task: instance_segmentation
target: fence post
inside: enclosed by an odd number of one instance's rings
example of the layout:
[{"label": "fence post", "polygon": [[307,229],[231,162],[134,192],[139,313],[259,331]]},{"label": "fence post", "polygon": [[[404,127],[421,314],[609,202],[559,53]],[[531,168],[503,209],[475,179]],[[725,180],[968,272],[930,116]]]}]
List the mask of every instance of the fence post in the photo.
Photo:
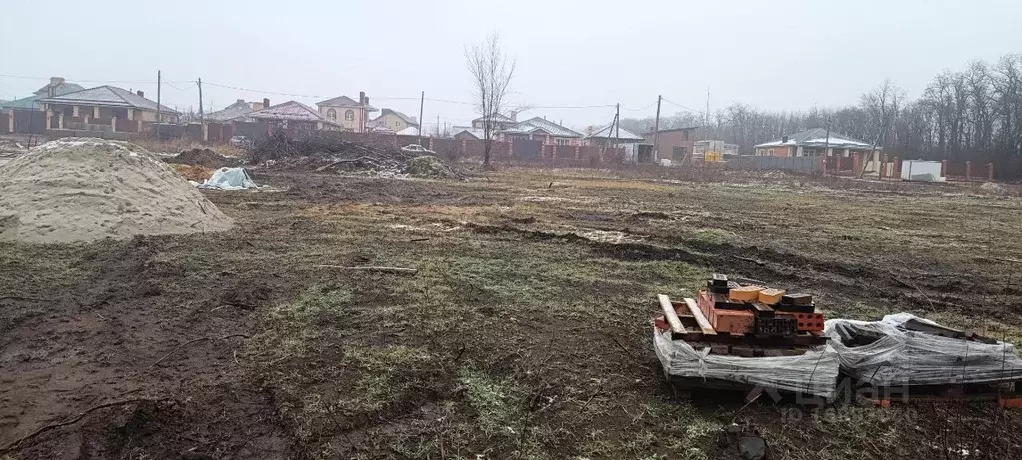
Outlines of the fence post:
[{"label": "fence post", "polygon": [[971,181],[971,161],[966,161],[966,177],[967,181]]},{"label": "fence post", "polygon": [[861,168],[860,169],[861,163],[860,154],[858,153],[853,152],[853,174],[857,176]]},{"label": "fence post", "polygon": [[992,182],[994,179],[993,163],[992,162],[987,164],[988,176],[988,181]]},{"label": "fence post", "polygon": [[116,126],[117,124],[117,119],[116,117],[112,117],[111,120],[111,132],[116,132],[117,130]]},{"label": "fence post", "polygon": [[893,170],[892,179],[897,180],[901,180],[901,170],[902,166],[900,160],[899,162],[899,157],[895,156],[892,161],[893,165],[892,168]]},{"label": "fence post", "polygon": [[947,175],[947,161],[946,159],[941,161],[941,177],[946,177]]},{"label": "fence post", "polygon": [[841,170],[841,158],[842,158],[840,154],[839,154],[835,156],[836,160],[836,166],[835,170],[836,172],[840,172]]},{"label": "fence post", "polygon": [[576,145],[575,148],[574,159],[577,161],[579,159],[580,155],[580,146]]}]

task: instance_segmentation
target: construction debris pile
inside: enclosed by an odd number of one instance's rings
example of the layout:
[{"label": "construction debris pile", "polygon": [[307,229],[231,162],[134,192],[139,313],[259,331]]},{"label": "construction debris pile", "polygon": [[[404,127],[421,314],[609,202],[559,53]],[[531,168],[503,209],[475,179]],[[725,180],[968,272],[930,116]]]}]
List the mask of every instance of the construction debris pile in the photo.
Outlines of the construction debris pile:
[{"label": "construction debris pile", "polygon": [[140,234],[173,234],[220,231],[231,228],[234,222],[167,165],[139,146],[130,143],[92,138],[58,139],[41,145],[0,167],[0,240],[17,240],[43,243],[93,240],[107,237],[122,238]]},{"label": "construction debris pile", "polygon": [[686,298],[683,302],[673,302],[665,295],[658,296],[664,316],[655,320],[654,339],[655,350],[667,376],[673,381],[684,386],[707,386],[723,388],[762,387],[826,397],[833,395],[839,370],[839,361],[836,352],[825,344],[823,315],[816,312],[811,296],[803,294],[789,294],[782,290],[763,287],[755,284],[743,284],[716,273],[698,293],[697,299]]},{"label": "construction debris pile", "polygon": [[393,145],[382,143],[372,144],[346,140],[333,136],[322,135],[297,138],[278,131],[273,135],[255,142],[251,151],[251,161],[269,168],[283,170],[373,175],[389,177],[415,177],[441,179],[461,179],[465,176],[434,156],[405,152]]},{"label": "construction debris pile", "polygon": [[837,396],[839,374],[848,377],[854,385],[855,397],[889,402],[894,391],[907,398],[903,390],[911,385],[913,399],[939,394],[948,395],[996,396],[1003,405],[1022,404],[1022,399],[1002,399],[1000,387],[1013,384],[1015,393],[1022,396],[1022,359],[1011,344],[967,331],[953,329],[907,313],[888,315],[879,321],[827,320],[817,312],[811,295],[787,292],[715,273],[696,297],[673,303],[665,294],[658,297],[664,315],[654,320],[654,348],[667,377],[678,386],[749,390],[761,388],[833,398]]},{"label": "construction debris pile", "polygon": [[1022,361],[1012,344],[979,335],[973,332],[953,329],[907,313],[886,315],[881,321],[862,321],[835,319],[827,321],[826,333],[831,339],[831,345],[839,354],[843,371],[858,380],[875,387],[888,387],[908,385],[942,385],[952,383],[982,383],[1011,382],[1022,380]]}]

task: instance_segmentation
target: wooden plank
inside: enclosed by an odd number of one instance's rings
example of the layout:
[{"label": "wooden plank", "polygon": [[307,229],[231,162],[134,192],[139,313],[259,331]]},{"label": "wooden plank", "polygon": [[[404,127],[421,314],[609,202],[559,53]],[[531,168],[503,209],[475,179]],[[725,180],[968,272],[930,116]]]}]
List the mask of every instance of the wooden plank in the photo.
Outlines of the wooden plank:
[{"label": "wooden plank", "polygon": [[667,295],[658,294],[658,299],[665,316],[665,319],[670,326],[673,333],[682,334],[686,333],[686,331],[680,320],[674,307]]},{"label": "wooden plank", "polygon": [[688,298],[684,298],[685,302],[700,328],[703,334],[708,335],[716,335],[716,332],[711,325],[703,313],[698,307],[694,299]]}]

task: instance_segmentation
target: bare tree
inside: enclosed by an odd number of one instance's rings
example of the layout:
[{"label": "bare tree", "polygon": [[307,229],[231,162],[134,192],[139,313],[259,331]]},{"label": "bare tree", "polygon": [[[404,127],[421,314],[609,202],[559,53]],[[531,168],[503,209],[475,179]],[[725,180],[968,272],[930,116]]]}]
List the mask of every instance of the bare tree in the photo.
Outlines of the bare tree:
[{"label": "bare tree", "polygon": [[889,78],[882,85],[863,95],[861,101],[861,107],[868,117],[876,133],[874,143],[868,158],[863,164],[863,168],[859,173],[859,177],[863,176],[876,153],[877,147],[885,145],[888,131],[894,124],[894,118],[898,112],[899,99],[904,98],[904,91],[893,84]]},{"label": "bare tree", "polygon": [[484,43],[477,43],[465,49],[466,62],[473,80],[477,92],[476,97],[476,107],[483,120],[484,146],[484,165],[489,165],[494,133],[497,123],[494,118],[501,114],[516,65],[516,61],[505,54],[500,45],[499,35],[495,33],[490,35]]}]

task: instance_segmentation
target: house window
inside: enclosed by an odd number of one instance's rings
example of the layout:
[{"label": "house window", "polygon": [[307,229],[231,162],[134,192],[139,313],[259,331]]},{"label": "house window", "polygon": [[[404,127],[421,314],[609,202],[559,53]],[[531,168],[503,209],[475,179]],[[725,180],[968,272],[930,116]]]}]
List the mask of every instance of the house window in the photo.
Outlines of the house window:
[{"label": "house window", "polygon": [[775,149],[769,149],[768,151],[768,155],[773,156],[775,155]]},{"label": "house window", "polygon": [[809,156],[817,154],[815,149],[803,149],[802,154],[804,156]]},{"label": "house window", "polygon": [[335,110],[333,109],[329,109],[327,112],[327,118],[332,120],[336,120],[337,116],[337,114]]},{"label": "house window", "polygon": [[354,111],[349,109],[345,112],[344,117],[346,121],[353,121],[354,119]]},{"label": "house window", "polygon": [[556,145],[560,145],[562,146],[566,145],[570,145],[571,141],[570,139],[566,138],[556,138]]}]

